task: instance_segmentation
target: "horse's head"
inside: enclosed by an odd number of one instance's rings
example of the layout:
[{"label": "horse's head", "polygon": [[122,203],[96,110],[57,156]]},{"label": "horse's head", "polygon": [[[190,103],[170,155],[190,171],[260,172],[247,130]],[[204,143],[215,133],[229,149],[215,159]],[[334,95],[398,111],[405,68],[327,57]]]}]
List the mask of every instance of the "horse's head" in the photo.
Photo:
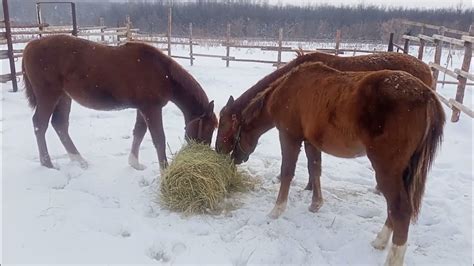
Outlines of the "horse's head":
[{"label": "horse's head", "polygon": [[216,144],[216,151],[223,154],[229,154],[234,149],[236,141],[236,137],[241,126],[240,114],[234,113],[232,109],[232,105],[234,104],[234,100],[231,95],[226,105],[221,109],[219,117],[219,124],[217,133]]},{"label": "horse's head", "polygon": [[211,101],[208,107],[204,113],[200,116],[190,121],[186,124],[185,131],[185,137],[187,141],[192,140],[206,144],[210,144],[212,140],[212,136],[215,129],[217,125],[217,118],[213,111],[214,109],[214,101]]},{"label": "horse's head", "polygon": [[231,95],[226,106],[221,111],[220,115],[218,133],[216,143],[216,150],[221,153],[228,154],[232,152],[231,157],[234,161],[235,164],[239,164],[248,160],[250,155],[255,149],[258,143],[258,139],[261,134],[259,131],[255,131],[255,125],[251,121],[255,118],[253,109],[262,107],[262,101],[253,102],[241,113],[234,113],[231,108],[234,101]]}]

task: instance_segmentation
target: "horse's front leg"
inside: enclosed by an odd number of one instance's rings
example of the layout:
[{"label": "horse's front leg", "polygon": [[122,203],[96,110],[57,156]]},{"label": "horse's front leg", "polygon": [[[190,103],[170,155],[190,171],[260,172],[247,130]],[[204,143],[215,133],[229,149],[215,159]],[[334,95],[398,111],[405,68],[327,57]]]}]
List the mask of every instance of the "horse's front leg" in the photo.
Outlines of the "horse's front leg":
[{"label": "horse's front leg", "polygon": [[308,183],[305,189],[308,190],[313,190],[312,202],[309,208],[310,212],[317,212],[323,204],[323,200],[322,196],[320,179],[321,177],[321,151],[315,147],[309,142],[305,140],[305,151],[307,158],[307,165],[309,174],[309,178]]},{"label": "horse's front leg", "polygon": [[280,130],[279,134],[281,147],[282,156],[281,175],[280,173],[281,179],[280,188],[276,203],[272,211],[270,212],[269,217],[275,219],[279,217],[285,211],[288,199],[289,187],[294,176],[297,161],[301,146],[302,140],[296,140],[287,133]]},{"label": "horse's front leg", "polygon": [[165,138],[162,119],[162,106],[154,106],[156,107],[151,107],[140,110],[150,131],[153,143],[157,151],[158,159],[160,164],[160,168],[163,169],[168,166],[165,149],[165,142],[166,144]]},{"label": "horse's front leg", "polygon": [[142,170],[146,169],[146,166],[139,163],[139,149],[147,129],[147,125],[142,115],[139,110],[137,110],[136,121],[135,126],[133,132],[133,140],[131,150],[128,161],[130,166],[137,170]]}]

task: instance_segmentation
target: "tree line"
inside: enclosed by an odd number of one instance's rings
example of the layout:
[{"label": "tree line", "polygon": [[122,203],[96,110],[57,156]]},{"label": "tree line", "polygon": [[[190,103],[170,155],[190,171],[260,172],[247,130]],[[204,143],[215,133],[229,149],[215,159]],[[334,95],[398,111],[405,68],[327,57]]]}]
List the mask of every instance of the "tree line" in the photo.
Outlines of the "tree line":
[{"label": "tree line", "polygon": [[[469,29],[474,13],[472,8],[465,8],[459,7],[448,9],[410,9],[399,7],[381,7],[361,4],[350,6],[315,5],[293,6],[270,5],[264,0],[197,0],[182,2],[178,1],[106,2],[102,1],[88,2],[77,1],[77,18],[80,26],[97,25],[99,17],[103,17],[107,26],[113,26],[124,25],[126,16],[130,15],[134,27],[146,32],[155,33],[162,33],[167,31],[168,8],[172,5],[173,29],[173,35],[181,36],[187,36],[189,23],[193,23],[193,34],[201,37],[223,37],[226,33],[226,24],[231,23],[233,37],[245,37],[250,38],[257,37],[274,38],[278,36],[278,29],[283,27],[285,39],[333,39],[336,31],[340,28],[344,39],[361,40],[386,41],[390,32],[415,34],[415,30],[401,25],[400,20],[405,19],[448,27],[465,31]],[[21,22],[36,22],[35,0],[10,0],[10,13],[13,20]],[[43,6],[42,13],[45,22],[54,25],[63,24],[71,24],[69,6],[60,4],[49,4]]]}]

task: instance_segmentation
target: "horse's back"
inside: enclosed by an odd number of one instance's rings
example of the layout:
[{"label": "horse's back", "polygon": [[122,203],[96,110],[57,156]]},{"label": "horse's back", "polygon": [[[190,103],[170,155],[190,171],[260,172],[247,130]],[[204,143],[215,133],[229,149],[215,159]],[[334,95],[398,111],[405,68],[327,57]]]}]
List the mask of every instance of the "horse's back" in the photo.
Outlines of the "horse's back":
[{"label": "horse's back", "polygon": [[171,82],[168,78],[168,62],[163,60],[154,60],[161,54],[156,48],[140,43],[131,43],[115,47],[107,46],[79,38],[61,35],[44,38],[30,42],[25,49],[24,59],[25,71],[35,90],[62,90],[79,103],[89,108],[102,110],[119,109],[138,106],[150,101],[164,105],[171,96]]},{"label": "horse's back", "polygon": [[422,81],[403,71],[386,70],[369,72],[342,72],[319,63],[309,63],[302,65],[291,72],[286,78],[281,80],[271,95],[268,109],[276,121],[275,123],[279,129],[284,129],[297,137],[308,140],[323,151],[341,157],[351,157],[365,154],[365,144],[368,139],[384,134],[388,131],[399,132],[401,127],[425,127],[426,111],[427,102],[436,99],[431,90]]},{"label": "horse's back", "polygon": [[328,61],[327,65],[342,71],[368,71],[391,70],[399,70],[407,72],[419,79],[428,86],[431,87],[433,80],[432,74],[429,66],[420,60],[410,55],[406,54],[391,52],[385,52],[383,53],[378,53],[374,54],[349,57],[334,57],[333,60]]}]

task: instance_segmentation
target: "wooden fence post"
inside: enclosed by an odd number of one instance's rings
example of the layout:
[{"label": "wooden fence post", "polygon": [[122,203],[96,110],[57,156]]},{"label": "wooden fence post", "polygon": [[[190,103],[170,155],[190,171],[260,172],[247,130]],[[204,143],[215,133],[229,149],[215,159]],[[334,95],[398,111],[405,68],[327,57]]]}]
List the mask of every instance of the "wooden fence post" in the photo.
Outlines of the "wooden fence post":
[{"label": "wooden fence post", "polygon": [[77,23],[76,10],[76,4],[73,2],[71,2],[71,14],[73,27],[72,34],[74,36],[78,36],[79,31]]},{"label": "wooden fence post", "polygon": [[126,37],[127,41],[131,41],[132,39],[131,26],[132,28],[130,16],[128,14],[126,17]]},{"label": "wooden fence post", "polygon": [[[472,54],[472,43],[470,42],[465,41],[464,44],[465,49],[463,62],[462,65],[461,69],[464,71],[469,72],[471,62]],[[463,103],[465,89],[467,81],[467,78],[462,76],[463,75],[458,75],[458,83],[456,95],[455,100],[460,103]],[[460,114],[460,110],[454,108],[452,113],[451,120],[453,122],[457,122],[459,119]],[[469,31],[469,35],[472,36],[474,35],[474,25],[471,25]]]},{"label": "wooden fence post", "polygon": [[172,57],[171,56],[171,40],[172,22],[172,9],[173,8],[169,7],[168,12],[168,24],[167,37],[168,41],[167,39],[168,56]]},{"label": "wooden fence post", "polygon": [[278,51],[277,58],[277,68],[279,68],[281,64],[282,47],[283,37],[283,30],[281,27],[279,30],[278,44],[278,48],[277,53]]},{"label": "wooden fence post", "polygon": [[8,4],[7,0],[2,0],[3,11],[4,15],[5,31],[5,36],[7,40],[7,52],[9,60],[10,68],[10,76],[12,83],[13,92],[17,92],[18,90],[18,86],[16,78],[16,72],[14,56],[13,45],[11,31],[11,26],[9,14]]},{"label": "wooden fence post", "polygon": [[388,48],[388,52],[393,52],[394,45],[393,44],[394,33],[390,33],[389,40]]},{"label": "wooden fence post", "polygon": [[335,51],[335,55],[338,55],[339,53],[340,44],[341,40],[341,30],[337,30],[336,33],[336,38]]},{"label": "wooden fence post", "polygon": [[[434,62],[435,64],[440,65],[442,49],[443,41],[439,40],[435,40],[434,42],[436,47],[435,51]],[[436,90],[439,73],[439,70],[435,68],[432,68],[434,82],[433,85],[433,89]],[[440,35],[444,35],[445,31],[445,29],[444,27],[440,27],[439,32]]]},{"label": "wooden fence post", "polygon": [[[39,24],[38,28],[40,32],[43,30],[42,21],[41,11],[41,7],[40,3],[36,3],[36,11],[38,26]],[[38,34],[41,39],[42,35],[42,34],[40,33]]]},{"label": "wooden fence post", "polygon": [[227,24],[226,44],[226,67],[229,67],[230,51],[230,47],[231,29],[231,24]]},{"label": "wooden fence post", "polygon": [[[425,40],[420,38],[420,43],[418,53],[418,59],[421,60],[423,59],[424,48],[425,46]],[[420,34],[424,34],[424,32],[425,26],[423,26],[422,25]]]},{"label": "wooden fence post", "polygon": [[103,17],[100,17],[99,20],[99,26],[101,26],[100,32],[102,33],[101,37],[101,41],[104,42],[105,42],[105,36],[102,34],[106,31],[104,30],[105,26],[105,22]]},{"label": "wooden fence post", "polygon": [[190,37],[189,35],[189,40],[190,54],[189,52],[190,60],[190,65],[193,66],[193,58],[194,60],[193,55],[193,27],[192,23],[189,23],[189,31]]},{"label": "wooden fence post", "polygon": [[408,54],[409,52],[409,39],[405,39],[403,51],[404,54]]}]

